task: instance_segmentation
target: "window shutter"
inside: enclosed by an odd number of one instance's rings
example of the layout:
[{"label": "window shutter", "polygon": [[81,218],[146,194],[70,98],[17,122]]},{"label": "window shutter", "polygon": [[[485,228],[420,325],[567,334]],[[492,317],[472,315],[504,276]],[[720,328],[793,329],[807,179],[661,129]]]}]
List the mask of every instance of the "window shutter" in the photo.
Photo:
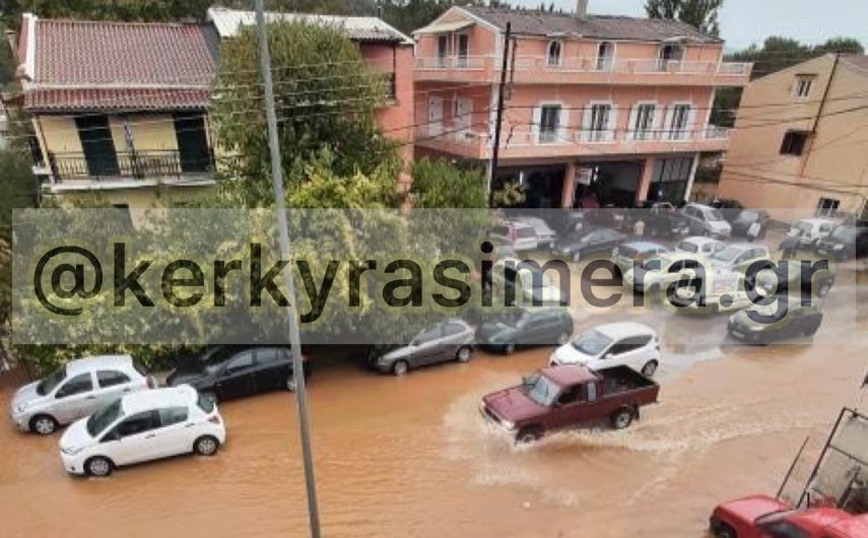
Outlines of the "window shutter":
[{"label": "window shutter", "polygon": [[665,117],[661,132],[662,136],[667,138],[671,137],[674,108],[673,106],[667,106],[665,113]]},{"label": "window shutter", "polygon": [[652,127],[653,131],[652,136],[655,139],[661,138],[661,135],[663,128],[664,117],[666,113],[666,107],[655,106],[654,117],[652,123]]},{"label": "window shutter", "polygon": [[625,132],[625,140],[636,140],[636,124],[638,117],[639,104],[634,104],[631,109],[628,120],[627,128]]},{"label": "window shutter", "polygon": [[614,103],[610,105],[609,120],[605,136],[605,140],[609,141],[616,140],[619,128],[618,121],[618,110]]},{"label": "window shutter", "polygon": [[566,106],[562,106],[559,113],[559,122],[557,131],[558,141],[560,143],[567,143],[571,141],[568,137],[569,115],[569,111]]},{"label": "window shutter", "polygon": [[591,133],[590,130],[591,126],[592,108],[590,105],[586,105],[583,109],[583,114],[581,126],[582,131],[581,138],[584,142],[590,140]]},{"label": "window shutter", "polygon": [[535,143],[539,144],[539,137],[541,121],[542,107],[538,106],[533,108],[533,113],[531,129],[531,133],[532,139]]},{"label": "window shutter", "polygon": [[697,139],[701,138],[698,127],[696,124],[696,110],[691,103],[689,114],[688,112],[687,127],[687,131],[686,135],[687,139]]}]

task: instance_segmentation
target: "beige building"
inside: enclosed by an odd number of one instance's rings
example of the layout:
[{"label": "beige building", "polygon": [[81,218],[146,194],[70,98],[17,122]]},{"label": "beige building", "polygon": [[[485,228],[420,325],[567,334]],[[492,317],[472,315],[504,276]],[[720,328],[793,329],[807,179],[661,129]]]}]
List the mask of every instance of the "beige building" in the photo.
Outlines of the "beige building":
[{"label": "beige building", "polygon": [[795,216],[852,214],[865,218],[868,189],[868,56],[829,54],[753,81],[744,91],[735,127],[730,134],[730,143],[718,191],[718,197],[736,199],[747,207],[768,209],[774,218],[789,220]]},{"label": "beige building", "polygon": [[99,22],[41,19],[31,14],[24,14],[16,52],[19,63],[17,75],[23,89],[15,104],[30,114],[34,133],[34,173],[41,182],[43,196],[64,205],[86,199],[118,207],[145,208],[161,206],[167,201],[186,201],[208,193],[215,183],[213,149],[208,111],[216,64],[218,40],[211,26],[192,24]]}]

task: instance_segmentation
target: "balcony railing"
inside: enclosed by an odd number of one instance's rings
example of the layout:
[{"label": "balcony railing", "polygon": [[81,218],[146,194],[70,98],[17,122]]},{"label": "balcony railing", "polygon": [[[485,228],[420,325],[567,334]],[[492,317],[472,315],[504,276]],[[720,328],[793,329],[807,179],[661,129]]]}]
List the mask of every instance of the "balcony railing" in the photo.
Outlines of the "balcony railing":
[{"label": "balcony railing", "polygon": [[98,156],[70,152],[58,153],[49,153],[49,166],[55,182],[82,180],[98,181],[130,179],[134,180],[155,179],[180,179],[185,177],[206,175],[213,171],[214,163],[212,155],[196,157],[182,157],[179,151],[170,150],[150,151],[120,152]]}]

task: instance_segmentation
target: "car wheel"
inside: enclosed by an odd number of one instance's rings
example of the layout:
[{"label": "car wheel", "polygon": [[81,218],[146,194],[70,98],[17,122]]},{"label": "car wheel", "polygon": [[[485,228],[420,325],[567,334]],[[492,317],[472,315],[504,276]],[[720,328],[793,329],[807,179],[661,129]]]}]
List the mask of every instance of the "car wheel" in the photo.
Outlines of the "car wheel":
[{"label": "car wheel", "polygon": [[403,360],[399,360],[394,363],[392,370],[394,375],[398,376],[402,376],[406,374],[409,370],[409,366],[407,362]]},{"label": "car wheel", "polygon": [[621,430],[629,427],[633,419],[633,411],[630,409],[625,407],[618,410],[612,415],[611,420],[612,427],[617,430]]},{"label": "car wheel", "polygon": [[194,449],[195,453],[204,456],[211,456],[215,454],[219,448],[219,442],[215,437],[208,435],[197,438],[194,444]]},{"label": "car wheel", "polygon": [[286,384],[286,388],[291,392],[295,392],[296,388],[296,383],[294,373],[290,373],[287,377]]},{"label": "car wheel", "polygon": [[560,333],[557,339],[557,344],[560,345],[564,345],[569,342],[570,336],[570,334],[566,332],[561,332],[563,333]]},{"label": "car wheel", "polygon": [[813,337],[819,329],[820,325],[820,321],[810,321],[802,331],[803,335],[807,337]]},{"label": "car wheel", "polygon": [[577,263],[581,261],[582,256],[580,251],[577,251],[572,254],[572,260]]},{"label": "car wheel", "polygon": [[657,361],[651,360],[646,363],[642,368],[641,373],[647,377],[653,377],[657,369],[658,365]]},{"label": "car wheel", "polygon": [[539,440],[542,436],[542,431],[538,428],[527,428],[520,430],[516,436],[516,444],[526,444],[534,442]]},{"label": "car wheel", "polygon": [[827,283],[823,283],[820,287],[818,291],[818,296],[821,298],[825,298],[829,293],[831,289],[831,286]]},{"label": "car wheel", "polygon": [[200,393],[202,397],[211,402],[217,404],[218,400],[216,393],[212,391],[203,391]]},{"label": "car wheel", "polygon": [[736,531],[730,526],[724,523],[720,523],[712,532],[718,538],[738,538]]},{"label": "car wheel", "polygon": [[515,344],[511,343],[503,346],[503,353],[506,355],[511,355],[515,350]]},{"label": "car wheel", "polygon": [[108,458],[100,456],[94,456],[85,462],[85,469],[88,475],[96,477],[104,477],[108,476],[112,473],[114,465]]},{"label": "car wheel", "polygon": [[472,348],[469,346],[463,346],[458,349],[456,353],[456,357],[459,362],[465,363],[471,360],[472,354]]},{"label": "car wheel", "polygon": [[58,429],[59,425],[55,419],[49,415],[41,414],[33,417],[30,422],[30,430],[35,433],[42,435],[49,435],[53,433]]}]

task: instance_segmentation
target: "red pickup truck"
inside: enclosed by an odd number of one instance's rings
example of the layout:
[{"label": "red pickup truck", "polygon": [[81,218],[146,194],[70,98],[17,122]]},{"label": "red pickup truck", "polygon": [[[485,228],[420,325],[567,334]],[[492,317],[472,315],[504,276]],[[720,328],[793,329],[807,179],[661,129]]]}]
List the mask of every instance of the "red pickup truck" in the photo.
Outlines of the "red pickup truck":
[{"label": "red pickup truck", "polygon": [[515,435],[517,441],[523,443],[537,440],[549,431],[586,424],[608,419],[614,429],[624,429],[639,417],[639,407],[657,402],[659,384],[626,366],[620,366],[594,371],[579,365],[564,365],[544,368],[533,374],[525,377],[522,384],[484,396],[481,405],[482,415]]},{"label": "red pickup truck", "polygon": [[720,504],[714,510],[709,521],[710,531],[719,538],[868,538],[868,514],[856,516],[835,508],[817,508],[798,510],[779,500],[765,495],[754,495]]}]

